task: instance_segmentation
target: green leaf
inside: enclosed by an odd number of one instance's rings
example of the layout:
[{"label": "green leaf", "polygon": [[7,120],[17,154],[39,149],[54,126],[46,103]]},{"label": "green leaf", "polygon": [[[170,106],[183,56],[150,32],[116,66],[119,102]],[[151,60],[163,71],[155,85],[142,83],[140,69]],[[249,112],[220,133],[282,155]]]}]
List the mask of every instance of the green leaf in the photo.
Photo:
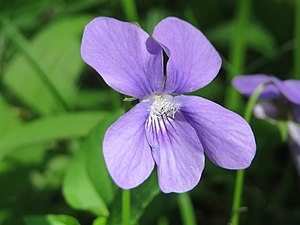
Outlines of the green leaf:
[{"label": "green leaf", "polygon": [[[132,225],[136,224],[142,215],[144,211],[144,210],[150,203],[160,192],[157,181],[156,171],[154,171],[150,177],[140,186],[136,188],[131,190],[131,223]],[[121,191],[119,188],[119,193],[117,194],[113,204],[111,205],[110,210],[110,216],[108,220],[107,225],[121,225],[122,223],[122,216],[120,212],[122,211],[121,206]]]},{"label": "green leaf", "polygon": [[19,148],[28,146],[32,145],[41,144],[64,139],[69,139],[83,136],[87,135],[94,126],[108,114],[104,112],[82,112],[80,113],[73,113],[65,114],[38,119],[34,121],[28,123],[22,126],[18,129],[14,130],[6,135],[2,136],[0,140],[0,158],[4,156],[11,151]]},{"label": "green leaf", "polygon": [[[2,142],[2,138],[7,134],[18,129],[18,128],[22,126],[23,123],[20,118],[17,117],[17,110],[10,107],[3,97],[0,94],[0,116],[1,120],[0,127],[0,136],[1,138],[0,143]],[[12,159],[16,162],[18,162],[24,164],[34,164],[38,163],[43,159],[45,151],[42,146],[34,146],[36,147],[22,148],[22,152],[17,152],[17,154],[14,154],[14,153],[9,155],[10,159]]]},{"label": "green leaf", "polygon": [[112,202],[114,195],[114,191],[112,181],[106,167],[102,151],[102,144],[105,133],[107,129],[124,111],[118,111],[105,119],[93,130],[84,144],[83,148],[85,153],[86,153],[87,165],[88,174],[90,178],[98,193],[107,204],[109,204]]},{"label": "green leaf", "polygon": [[0,127],[0,135],[1,137],[11,130],[16,128],[16,127],[20,126],[21,122],[13,113],[12,109],[9,106],[3,97],[0,94],[0,116],[1,120]]},{"label": "green leaf", "polygon": [[44,215],[40,216],[29,216],[25,218],[25,221],[26,225],[80,225],[78,221],[74,218],[70,216],[64,215]]},{"label": "green leaf", "polygon": [[65,177],[63,181],[63,194],[66,200],[70,206],[76,209],[89,211],[97,215],[102,216],[108,216],[108,211],[106,205],[102,198],[99,196],[88,175],[87,170],[87,166],[86,162],[87,158],[84,147],[76,153],[69,166],[66,172]]},{"label": "green leaf", "polygon": [[109,213],[106,204],[109,204],[112,200],[114,196],[114,191],[112,181],[108,173],[103,156],[101,148],[104,135],[107,129],[122,113],[121,110],[102,120],[91,132],[89,136],[83,142],[79,150],[75,155],[67,171],[63,184],[63,191],[66,201],[74,208],[89,211],[99,216],[103,216],[107,217]]},{"label": "green leaf", "polygon": [[99,217],[97,218],[93,221],[93,225],[106,225],[107,220],[108,219],[103,217]]},{"label": "green leaf", "polygon": [[[60,95],[70,107],[76,96],[77,90],[76,86],[79,76],[84,64],[80,56],[80,39],[84,26],[90,19],[90,17],[77,17],[61,19],[48,26],[34,37],[31,44],[31,54],[36,56],[35,58],[40,59],[39,63],[49,72],[47,78],[56,88]],[[8,65],[6,70],[3,75],[3,81],[7,88],[18,98],[31,108],[42,114],[47,114],[59,111],[60,106],[55,97],[43,82],[27,59],[23,55],[17,54]]]}]

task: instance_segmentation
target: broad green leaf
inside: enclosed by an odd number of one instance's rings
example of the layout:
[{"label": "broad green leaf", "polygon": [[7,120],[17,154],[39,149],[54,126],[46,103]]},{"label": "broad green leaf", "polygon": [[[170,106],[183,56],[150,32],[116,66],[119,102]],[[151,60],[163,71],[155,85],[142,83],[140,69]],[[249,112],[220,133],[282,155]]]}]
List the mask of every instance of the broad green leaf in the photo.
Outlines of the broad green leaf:
[{"label": "broad green leaf", "polygon": [[[249,26],[247,30],[246,42],[249,48],[261,53],[267,57],[271,57],[275,54],[276,50],[276,40],[262,25],[252,22]],[[231,43],[234,33],[235,25],[234,21],[230,21],[222,24],[212,29],[206,34],[211,42],[222,45],[227,46]]]},{"label": "broad green leaf", "polygon": [[6,135],[2,136],[0,140],[0,158],[11,151],[18,148],[23,147],[29,146],[37,144],[42,144],[54,141],[65,139],[69,139],[83,136],[87,135],[94,126],[108,114],[104,112],[81,112],[79,113],[72,113],[55,116],[48,117],[36,120],[23,125],[18,129],[14,130]]},{"label": "broad green leaf", "polygon": [[[55,87],[66,103],[70,106],[74,100],[77,92],[76,84],[84,64],[80,56],[80,41],[84,26],[88,22],[90,18],[81,16],[82,17],[74,17],[57,20],[52,24],[47,26],[31,40],[31,51],[40,60],[39,63],[48,70],[49,74],[48,78]],[[27,59],[22,54],[17,54],[8,65],[6,70],[3,75],[3,81],[7,88],[18,98],[31,108],[42,114],[47,114],[59,111],[60,107],[56,99],[40,79],[37,73]]]},{"label": "broad green leaf", "polygon": [[0,116],[1,120],[0,125],[0,137],[1,137],[11,130],[19,126],[20,126],[21,122],[13,113],[13,111],[2,96],[0,94]]},{"label": "broad green leaf", "polygon": [[[160,192],[157,181],[156,171],[154,171],[150,177],[140,186],[136,188],[131,190],[131,225],[132,225],[136,224],[142,215],[144,211],[144,209],[148,206],[155,196],[157,196]],[[121,225],[122,223],[122,216],[120,212],[122,211],[121,206],[121,199],[122,201],[121,194],[121,190],[119,189],[120,190],[110,208],[110,215],[108,220],[107,225]]]},{"label": "broad green leaf", "polygon": [[102,152],[102,143],[104,135],[107,129],[123,112],[118,111],[102,120],[91,132],[83,142],[79,150],[74,157],[68,170],[67,171],[63,184],[63,193],[68,203],[73,207],[77,209],[86,210],[90,211],[99,216],[108,216],[108,211],[106,207],[113,200],[114,194],[114,188],[106,167]]},{"label": "broad green leaf", "polygon": [[[76,209],[89,211],[99,216],[108,216],[108,210],[104,201],[97,192],[93,184],[88,175],[87,168],[87,156],[85,147],[85,143],[83,143],[83,147],[76,153],[69,166],[66,172],[65,177],[63,181],[63,194],[68,204],[72,207]],[[95,170],[98,168],[94,168]]]},{"label": "broad green leaf", "polygon": [[29,216],[24,219],[26,224],[27,225],[80,225],[78,221],[74,218],[70,216],[64,215],[44,215],[40,216]]},{"label": "broad green leaf", "polygon": [[[20,118],[17,117],[16,113],[16,109],[13,110],[8,104],[2,96],[0,94],[0,116],[1,120],[0,127],[0,137],[1,137],[0,141],[1,143],[3,137],[8,133],[18,129],[18,128],[22,126],[23,123]],[[34,164],[38,163],[43,159],[45,151],[42,146],[34,146],[36,147],[23,148],[21,153],[19,152],[16,154],[13,153],[8,156],[16,162],[18,162],[22,164]]]},{"label": "broad green leaf", "polygon": [[106,225],[107,220],[108,219],[103,217],[99,217],[94,220],[92,225]]},{"label": "broad green leaf", "polygon": [[84,144],[83,148],[85,153],[86,153],[87,165],[88,174],[94,186],[98,193],[106,203],[107,205],[111,203],[113,199],[114,195],[114,190],[111,178],[107,170],[102,151],[102,144],[105,132],[106,132],[107,128],[124,112],[120,111],[115,113],[108,117],[104,120],[93,130]]}]

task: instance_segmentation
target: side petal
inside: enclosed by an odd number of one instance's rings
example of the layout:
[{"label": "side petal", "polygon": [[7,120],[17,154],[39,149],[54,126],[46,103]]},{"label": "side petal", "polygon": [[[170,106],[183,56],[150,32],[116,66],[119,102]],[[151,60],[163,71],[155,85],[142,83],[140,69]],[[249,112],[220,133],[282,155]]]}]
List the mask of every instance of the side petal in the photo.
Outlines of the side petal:
[{"label": "side petal", "polygon": [[259,98],[267,100],[268,99],[277,99],[280,95],[279,91],[275,85],[273,84],[274,80],[276,80],[280,81],[275,77],[261,74],[254,74],[252,75],[247,75],[239,76],[233,79],[232,82],[233,86],[242,94],[248,96],[250,96],[260,84],[265,84],[270,83],[264,89]]},{"label": "side petal", "polygon": [[125,189],[129,189],[137,186],[147,179],[154,167],[154,161],[151,154],[151,149],[147,141],[145,134],[145,128],[144,130],[145,123],[149,115],[149,104],[145,103],[139,103],[127,113],[122,116],[114,123],[109,127],[105,135],[103,143],[103,151],[105,160],[109,173],[117,185]]},{"label": "side petal", "polygon": [[153,36],[162,46],[169,57],[169,60],[167,66],[167,77],[165,91],[169,93],[181,94],[191,92],[205,86],[213,80],[220,70],[221,64],[221,59],[218,53],[212,45],[200,31],[190,24],[180,19],[173,17],[168,17],[160,22],[154,29]]},{"label": "side petal", "polygon": [[295,104],[296,104],[300,105],[300,81],[298,80],[284,80],[286,81],[278,82],[276,84],[284,96],[291,102]]},{"label": "side petal", "polygon": [[161,190],[165,193],[175,192],[180,193],[189,191],[197,185],[200,179],[204,165],[204,155],[202,146],[193,127],[188,123],[180,112],[177,112],[174,119],[167,117],[153,121],[148,121],[146,127],[146,131],[149,142],[152,148],[152,153],[158,168],[158,177]]},{"label": "side petal", "polygon": [[119,21],[115,19],[103,17],[98,17],[90,22],[85,28],[82,41],[81,50],[81,54],[84,61],[98,72],[102,76],[106,83],[118,92],[138,98],[142,98],[156,92],[161,92],[163,87],[164,80],[163,73],[163,66],[162,49],[148,34],[136,25],[126,22]]},{"label": "side petal", "polygon": [[248,123],[241,117],[237,114],[224,108],[221,106],[208,100],[199,97],[191,96],[182,96],[176,97],[181,105],[180,109],[186,118],[195,129],[204,149],[204,151],[211,161],[224,168],[231,169],[243,169],[248,167],[255,155],[256,145],[253,133]]}]

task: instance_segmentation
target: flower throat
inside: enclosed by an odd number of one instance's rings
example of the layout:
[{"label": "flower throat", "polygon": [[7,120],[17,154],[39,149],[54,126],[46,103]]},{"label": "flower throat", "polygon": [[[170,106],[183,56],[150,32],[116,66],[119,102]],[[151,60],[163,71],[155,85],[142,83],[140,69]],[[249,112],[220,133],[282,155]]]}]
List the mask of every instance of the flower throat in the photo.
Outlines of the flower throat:
[{"label": "flower throat", "polygon": [[164,116],[174,118],[174,117],[176,113],[179,109],[179,103],[177,102],[176,101],[173,96],[165,94],[161,94],[163,95],[155,95],[155,100],[151,106],[150,111],[150,118],[155,120]]}]

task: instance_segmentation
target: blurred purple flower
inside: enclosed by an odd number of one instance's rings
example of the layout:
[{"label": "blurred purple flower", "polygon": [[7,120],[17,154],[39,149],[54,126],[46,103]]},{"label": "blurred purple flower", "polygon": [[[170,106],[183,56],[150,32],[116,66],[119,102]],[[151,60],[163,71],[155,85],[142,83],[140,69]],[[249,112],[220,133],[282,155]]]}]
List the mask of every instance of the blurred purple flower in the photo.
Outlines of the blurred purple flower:
[{"label": "blurred purple flower", "polygon": [[[140,103],[118,119],[107,131],[104,139],[103,150],[106,163],[113,180],[122,188],[129,189],[137,186],[149,177],[156,163],[158,170],[158,177],[161,190],[166,193],[173,192],[186,192],[196,186],[200,179],[204,165],[204,152],[216,164],[224,168],[233,169],[242,169],[249,166],[255,154],[256,146],[252,130],[246,121],[238,115],[208,100],[199,97],[178,95],[194,91],[205,86],[215,78],[221,66],[221,59],[216,50],[201,32],[188,23],[177,18],[170,17],[163,20],[156,26],[151,37],[139,27],[133,24],[116,20],[111,18],[99,17],[90,22],[86,27],[83,36],[81,51],[84,61],[92,67],[100,74],[107,84],[117,91],[140,100]],[[169,57],[166,70],[166,79],[164,75],[163,50]]]},{"label": "blurred purple flower", "polygon": [[297,168],[300,175],[300,104],[300,80],[288,80],[282,81],[277,78],[273,76],[258,74],[253,75],[247,75],[236,77],[232,82],[233,86],[241,93],[245,95],[250,96],[260,84],[266,84],[265,88],[259,97],[260,100],[274,100],[271,102],[263,102],[256,104],[253,111],[255,116],[262,119],[265,119],[275,124],[279,120],[287,120],[288,136],[288,141],[293,155],[295,159]]}]

